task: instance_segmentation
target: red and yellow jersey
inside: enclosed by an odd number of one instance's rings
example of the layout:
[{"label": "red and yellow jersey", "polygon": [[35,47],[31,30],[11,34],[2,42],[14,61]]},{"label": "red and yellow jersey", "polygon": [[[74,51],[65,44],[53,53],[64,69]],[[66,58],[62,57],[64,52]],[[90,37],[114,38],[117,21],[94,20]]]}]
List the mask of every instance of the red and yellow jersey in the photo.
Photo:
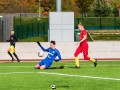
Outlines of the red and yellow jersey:
[{"label": "red and yellow jersey", "polygon": [[[89,36],[87,35],[87,31],[86,30],[82,30],[79,37],[79,40],[82,40],[84,36],[85,35]],[[80,45],[87,44],[87,39],[85,40],[84,41],[80,43]]]}]

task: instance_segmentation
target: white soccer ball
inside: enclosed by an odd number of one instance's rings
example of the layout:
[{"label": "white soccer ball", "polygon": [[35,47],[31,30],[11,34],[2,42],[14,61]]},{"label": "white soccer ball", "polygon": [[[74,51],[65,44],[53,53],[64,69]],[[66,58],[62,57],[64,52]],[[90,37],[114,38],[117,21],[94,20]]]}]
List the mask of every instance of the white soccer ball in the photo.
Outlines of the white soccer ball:
[{"label": "white soccer ball", "polygon": [[44,52],[43,51],[39,51],[38,54],[39,57],[43,57],[44,56]]},{"label": "white soccer ball", "polygon": [[51,85],[52,90],[53,89],[56,89],[56,86],[55,85]]}]

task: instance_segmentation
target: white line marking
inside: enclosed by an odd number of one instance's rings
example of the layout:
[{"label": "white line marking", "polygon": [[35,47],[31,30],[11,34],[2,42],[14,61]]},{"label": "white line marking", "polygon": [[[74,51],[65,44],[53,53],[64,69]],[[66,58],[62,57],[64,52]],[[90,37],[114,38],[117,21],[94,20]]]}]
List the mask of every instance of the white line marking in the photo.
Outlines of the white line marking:
[{"label": "white line marking", "polygon": [[75,77],[83,78],[96,79],[107,80],[111,80],[120,81],[120,78],[107,78],[101,77],[89,76],[85,76],[77,75],[67,74],[55,73],[44,72],[40,72],[38,73],[44,74],[55,75],[62,76]]},{"label": "white line marking", "polygon": [[27,67],[31,68],[29,67],[34,68],[31,66],[0,66],[0,68],[8,68],[8,67],[10,68],[19,67],[17,68],[22,67]]},{"label": "white line marking", "polygon": [[119,81],[120,81],[120,78],[106,78],[102,77],[90,76],[85,76],[77,75],[67,74],[57,73],[43,72],[2,72],[4,73],[0,73],[0,75],[4,74],[2,75],[9,74],[34,74],[32,73],[37,74],[42,74],[55,75],[61,76],[74,77],[82,78],[95,79],[106,80]]},{"label": "white line marking", "polygon": [[4,73],[0,73],[1,74],[31,74],[35,72],[6,72]]},{"label": "white line marking", "polygon": [[[17,68],[24,67],[29,68],[33,68],[35,66],[0,66],[0,68],[8,68],[8,67],[10,68],[14,67],[12,68],[17,67],[15,68],[19,67]],[[120,65],[99,65],[98,67],[102,66],[105,67],[111,66],[112,68],[112,66],[119,67],[120,67]],[[63,65],[69,67],[75,66],[73,65]],[[80,65],[83,66],[87,66],[88,67],[89,66],[93,66],[91,65]],[[54,66],[58,66],[56,65],[51,65]]]}]

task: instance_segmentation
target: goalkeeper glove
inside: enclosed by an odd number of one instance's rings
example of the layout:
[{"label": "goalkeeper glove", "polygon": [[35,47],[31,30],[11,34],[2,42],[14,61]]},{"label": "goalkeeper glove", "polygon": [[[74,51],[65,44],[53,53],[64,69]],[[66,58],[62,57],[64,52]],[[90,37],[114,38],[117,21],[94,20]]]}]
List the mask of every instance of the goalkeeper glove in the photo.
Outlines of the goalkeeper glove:
[{"label": "goalkeeper glove", "polygon": [[40,46],[42,45],[37,41],[36,43]]}]

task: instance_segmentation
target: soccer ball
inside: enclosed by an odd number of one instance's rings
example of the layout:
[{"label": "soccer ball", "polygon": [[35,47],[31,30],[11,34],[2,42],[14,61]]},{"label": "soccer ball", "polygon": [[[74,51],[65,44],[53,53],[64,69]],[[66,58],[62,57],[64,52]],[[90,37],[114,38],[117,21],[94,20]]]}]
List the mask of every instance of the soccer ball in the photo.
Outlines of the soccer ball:
[{"label": "soccer ball", "polygon": [[55,85],[51,85],[52,90],[53,89],[56,89],[56,86]]},{"label": "soccer ball", "polygon": [[39,51],[38,54],[39,57],[43,57],[44,55],[43,51]]}]

